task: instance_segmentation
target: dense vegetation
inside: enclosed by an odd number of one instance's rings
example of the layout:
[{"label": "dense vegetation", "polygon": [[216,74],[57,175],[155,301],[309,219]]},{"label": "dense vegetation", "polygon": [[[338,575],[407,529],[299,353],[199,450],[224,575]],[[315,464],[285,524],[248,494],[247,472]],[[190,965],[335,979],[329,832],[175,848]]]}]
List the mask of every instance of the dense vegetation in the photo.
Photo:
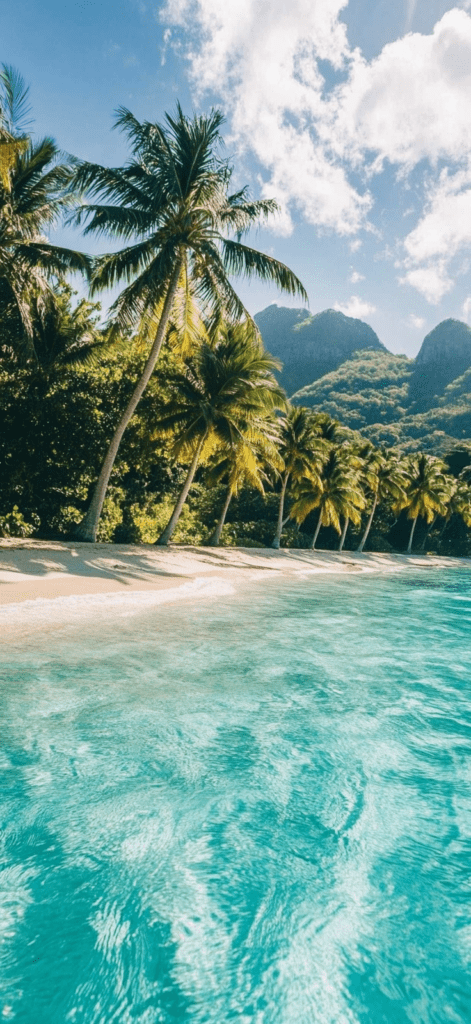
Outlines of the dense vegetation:
[{"label": "dense vegetation", "polygon": [[[54,537],[134,543],[195,543],[411,550],[412,544],[445,553],[471,554],[471,445],[455,446],[445,458],[380,448],[340,423],[349,398],[341,382],[319,391],[318,411],[291,406],[276,377],[281,364],[265,350],[259,331],[235,292],[232,279],[239,273],[254,274],[304,298],[302,285],[287,267],[246,245],[241,239],[253,224],[273,210],[273,203],[253,201],[245,191],[230,192],[231,169],[221,155],[220,115],[187,119],[180,110],[163,125],[140,123],[126,110],[118,116],[130,144],[130,159],[124,168],[104,168],[75,161],[61,162],[53,140],[34,143],[23,123],[26,95],[20,79],[4,67],[0,115],[0,535]],[[46,242],[45,230],[63,215],[123,244],[122,248],[96,259]],[[380,351],[365,352],[350,361],[348,388],[357,388],[359,377],[384,373],[390,410],[402,409],[404,361]],[[70,269],[85,274],[93,294],[112,284],[124,285],[104,325],[98,303],[77,298],[65,276]],[[442,398],[449,408],[468,402],[467,374]],[[374,396],[366,394],[356,425],[364,429],[374,422]]]},{"label": "dense vegetation", "polygon": [[[471,360],[471,329],[458,322],[446,321],[427,336],[439,338],[440,346],[435,358],[427,363],[384,351],[366,350],[356,352],[333,371],[301,389],[291,398],[295,404],[304,404],[314,409],[323,409],[376,444],[400,446],[402,450],[410,452],[424,450],[442,456],[459,440],[469,438],[471,434],[471,369],[467,369],[457,379],[452,378],[456,368]],[[450,335],[456,340],[457,336],[469,344],[469,355],[465,350],[458,354],[448,353]],[[427,338],[422,348],[427,353]]]}]

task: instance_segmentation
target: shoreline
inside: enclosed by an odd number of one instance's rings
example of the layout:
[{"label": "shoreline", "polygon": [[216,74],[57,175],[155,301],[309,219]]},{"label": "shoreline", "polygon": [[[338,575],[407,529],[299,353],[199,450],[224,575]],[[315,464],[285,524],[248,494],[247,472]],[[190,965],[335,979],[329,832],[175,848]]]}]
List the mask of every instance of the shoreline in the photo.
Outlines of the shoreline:
[{"label": "shoreline", "polygon": [[22,605],[70,597],[85,598],[92,595],[109,595],[111,599],[126,595],[162,592],[158,602],[205,594],[215,588],[204,584],[231,585],[234,589],[242,580],[283,577],[299,578],[314,574],[339,574],[389,573],[411,568],[471,568],[471,558],[452,558],[423,554],[401,554],[312,551],[305,549],[235,548],[182,547],[157,548],[153,545],[95,544],[10,538],[0,539],[0,605]]}]

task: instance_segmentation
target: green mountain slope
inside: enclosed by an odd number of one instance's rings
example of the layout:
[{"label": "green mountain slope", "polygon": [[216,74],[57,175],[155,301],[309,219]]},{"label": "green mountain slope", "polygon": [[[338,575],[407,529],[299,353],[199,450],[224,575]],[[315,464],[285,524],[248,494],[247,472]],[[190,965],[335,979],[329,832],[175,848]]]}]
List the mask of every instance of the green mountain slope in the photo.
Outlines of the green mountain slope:
[{"label": "green mountain slope", "polygon": [[410,404],[418,413],[437,404],[435,398],[442,395],[446,386],[464,373],[471,365],[471,328],[465,323],[452,319],[447,319],[436,326],[425,338],[416,359],[410,385]]},{"label": "green mountain slope", "polygon": [[325,411],[353,429],[360,429],[376,423],[390,423],[404,416],[407,412],[409,383],[413,370],[413,361],[402,355],[395,355],[385,351],[366,350],[357,352],[339,367],[308,386],[295,393],[291,398],[294,403]]}]

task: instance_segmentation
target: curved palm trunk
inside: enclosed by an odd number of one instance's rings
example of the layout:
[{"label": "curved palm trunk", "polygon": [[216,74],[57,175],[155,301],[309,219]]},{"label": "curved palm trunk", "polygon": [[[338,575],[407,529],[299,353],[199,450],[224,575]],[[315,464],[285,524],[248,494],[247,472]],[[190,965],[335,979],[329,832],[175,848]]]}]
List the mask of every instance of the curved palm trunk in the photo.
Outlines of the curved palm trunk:
[{"label": "curved palm trunk", "polygon": [[172,515],[167,525],[160,536],[155,543],[158,546],[166,546],[168,543],[175,529],[180,517],[185,502],[195,475],[202,449],[207,436],[206,431],[198,445],[182,489],[173,511]]},{"label": "curved palm trunk", "polygon": [[282,487],[280,497],[277,525],[275,535],[272,542],[271,547],[275,549],[279,549],[280,545],[282,532],[284,523],[283,519],[284,511],[284,504],[287,484],[289,477],[289,472],[286,472],[282,481]]},{"label": "curved palm trunk", "polygon": [[229,507],[233,494],[231,486],[229,486],[223,509],[216,527],[213,533],[207,542],[208,546],[218,546],[220,541],[221,534]]},{"label": "curved palm trunk", "polygon": [[437,513],[435,513],[430,523],[427,528],[422,542],[420,546],[420,550],[424,550],[428,538],[437,518]]},{"label": "curved palm trunk", "polygon": [[339,545],[338,549],[340,553],[343,549],[344,545],[347,531],[349,523],[349,517],[346,515],[344,525],[341,536],[339,541]]},{"label": "curved palm trunk", "polygon": [[362,537],[359,545],[356,552],[363,552],[364,547],[370,531],[376,509],[378,501],[378,495],[376,492],[375,496],[372,509],[369,517]]},{"label": "curved palm trunk", "polygon": [[408,547],[406,553],[409,554],[412,552],[412,545],[414,533],[418,517],[417,515],[413,520],[412,525],[409,541]]},{"label": "curved palm trunk", "polygon": [[321,526],[322,514],[322,509],[320,510],[318,522],[316,528],[311,545],[311,550],[315,550],[317,540]]},{"label": "curved palm trunk", "polygon": [[111,473],[123,435],[133,415],[149,381],[160,353],[177,288],[181,269],[181,262],[179,262],[170,281],[160,321],[152,348],[142,375],[122,416],[108,449],[93,495],[89,508],[84,518],[74,531],[74,538],[80,541],[95,542],[98,525]]}]

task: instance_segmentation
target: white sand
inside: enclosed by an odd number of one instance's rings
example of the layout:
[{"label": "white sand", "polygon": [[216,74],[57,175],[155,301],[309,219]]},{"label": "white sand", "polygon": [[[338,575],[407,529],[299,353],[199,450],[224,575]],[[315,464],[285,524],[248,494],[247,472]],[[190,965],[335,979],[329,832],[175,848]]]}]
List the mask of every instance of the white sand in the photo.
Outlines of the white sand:
[{"label": "white sand", "polygon": [[198,593],[199,587],[187,586],[191,582],[213,580],[236,587],[244,581],[279,574],[298,578],[313,573],[334,573],[395,572],[410,567],[436,568],[459,567],[471,569],[471,558],[444,558],[428,555],[357,554],[348,551],[342,553],[284,549],[277,551],[266,549],[182,547],[159,548],[149,545],[140,546],[54,542],[34,540],[0,539],[0,604],[15,604],[36,599],[54,599],[69,596],[105,593],[110,594],[169,590],[168,600],[189,595]]}]

